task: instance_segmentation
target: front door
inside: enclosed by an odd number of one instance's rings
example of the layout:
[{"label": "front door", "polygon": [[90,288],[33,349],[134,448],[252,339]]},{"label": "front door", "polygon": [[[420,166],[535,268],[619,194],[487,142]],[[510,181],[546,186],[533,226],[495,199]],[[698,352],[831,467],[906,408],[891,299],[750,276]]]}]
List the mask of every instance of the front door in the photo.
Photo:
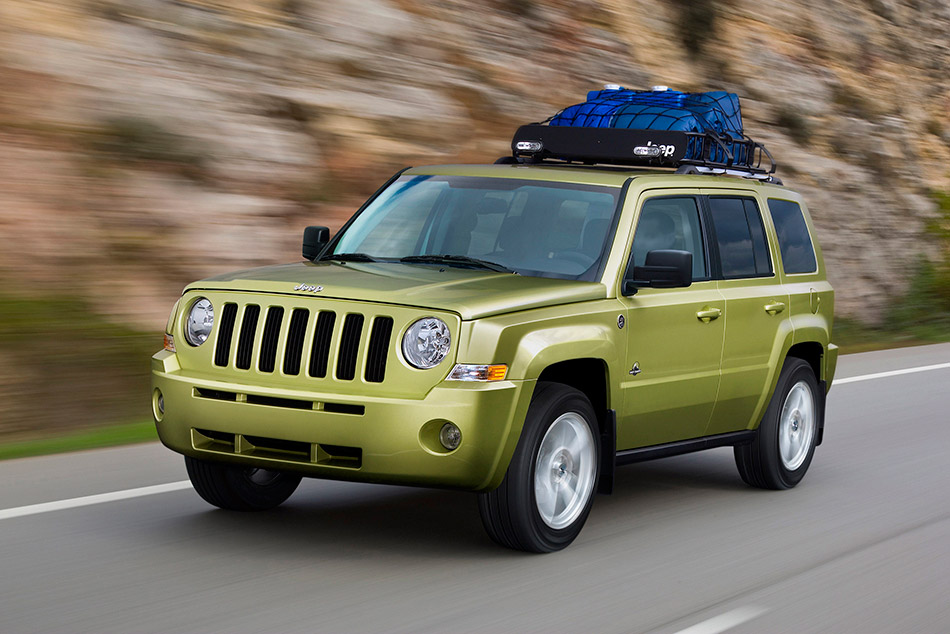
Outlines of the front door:
[{"label": "front door", "polygon": [[702,436],[709,421],[719,388],[721,356],[724,336],[725,303],[711,274],[699,197],[688,193],[664,190],[645,194],[642,200],[632,247],[631,268],[643,264],[649,251],[660,249],[686,250],[693,254],[693,282],[690,287],[666,289],[641,288],[635,295],[620,298],[626,306],[627,372],[622,378],[623,404],[618,416],[617,450],[653,445]]}]

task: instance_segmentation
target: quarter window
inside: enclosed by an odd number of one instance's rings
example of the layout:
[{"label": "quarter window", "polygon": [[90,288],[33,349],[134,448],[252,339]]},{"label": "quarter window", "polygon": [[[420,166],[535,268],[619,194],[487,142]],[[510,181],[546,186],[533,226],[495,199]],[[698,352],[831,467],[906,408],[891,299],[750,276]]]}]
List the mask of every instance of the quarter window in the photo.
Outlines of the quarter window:
[{"label": "quarter window", "polygon": [[802,211],[799,205],[792,201],[769,199],[768,203],[775,227],[781,253],[784,271],[789,274],[804,273],[811,273],[817,271],[817,262],[814,249]]},{"label": "quarter window", "polygon": [[671,249],[689,251],[693,256],[693,281],[708,279],[706,261],[697,200],[693,197],[662,197],[648,199],[642,206],[633,245],[633,266],[643,266],[649,251]]},{"label": "quarter window", "polygon": [[709,198],[710,211],[718,245],[723,278],[730,279],[747,277],[768,276],[773,274],[763,224],[755,200],[748,198],[714,196]]}]

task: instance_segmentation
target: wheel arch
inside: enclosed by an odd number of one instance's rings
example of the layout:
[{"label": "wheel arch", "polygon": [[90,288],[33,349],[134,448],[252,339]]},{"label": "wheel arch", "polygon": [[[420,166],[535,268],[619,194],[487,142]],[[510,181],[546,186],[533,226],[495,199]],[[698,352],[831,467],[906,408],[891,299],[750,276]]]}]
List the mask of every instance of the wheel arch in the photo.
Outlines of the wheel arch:
[{"label": "wheel arch", "polygon": [[[748,429],[757,429],[762,418],[775,391],[784,365],[787,359],[793,358],[800,359],[806,362],[812,370],[819,384],[822,409],[824,405],[824,396],[827,389],[824,376],[825,372],[824,364],[826,353],[825,345],[815,339],[794,342],[794,329],[788,329],[783,346],[777,341],[773,354],[774,363],[762,397],[756,407]],[[823,415],[821,421],[823,432]]]},{"label": "wheel arch", "polygon": [[609,369],[605,360],[597,358],[580,358],[556,362],[544,368],[538,378],[538,382],[550,382],[563,384],[573,388],[585,394],[597,413],[600,426],[603,432],[603,421],[608,409],[609,397]]},{"label": "wheel arch", "polygon": [[[613,406],[613,399],[617,396],[612,381],[617,380],[617,371],[623,361],[622,353],[618,348],[615,338],[616,326],[606,322],[594,326],[578,327],[560,327],[534,330],[520,340],[512,369],[515,375],[521,374],[527,379],[542,382],[560,383],[579,390],[587,396],[598,415],[598,423],[603,431],[607,413]],[[530,399],[534,394],[526,393],[521,397]]]},{"label": "wheel arch", "polygon": [[537,379],[529,379],[534,384],[522,391],[516,410],[516,420],[512,421],[511,433],[503,448],[496,468],[483,489],[491,491],[501,483],[523,434],[525,418],[535,393],[540,385],[547,383],[558,383],[578,390],[587,397],[595,411],[600,434],[601,454],[601,490],[606,493],[605,487],[612,485],[615,448],[616,418],[611,408],[610,375],[609,361],[600,357],[577,357],[557,360],[537,368]]},{"label": "wheel arch", "polygon": [[815,396],[818,400],[816,405],[817,409],[818,425],[816,446],[822,445],[825,425],[825,407],[827,395],[827,386],[825,368],[825,347],[817,341],[807,341],[794,344],[787,352],[786,358],[798,358],[808,363],[812,370],[819,387],[818,392]]},{"label": "wheel arch", "polygon": [[786,358],[798,358],[807,362],[811,367],[815,375],[816,380],[820,381],[824,378],[822,369],[823,365],[824,348],[821,343],[814,341],[796,343],[791,346],[786,354]]},{"label": "wheel arch", "polygon": [[[617,339],[616,307],[611,304],[608,309],[586,314],[574,307],[572,315],[548,316],[549,310],[529,321],[523,314],[509,318],[510,325],[501,318],[497,324],[482,323],[481,327],[493,327],[503,332],[494,334],[498,344],[495,350],[478,357],[510,358],[508,378],[522,382],[510,427],[494,471],[482,488],[489,491],[501,483],[523,433],[525,417],[539,383],[558,383],[578,390],[587,396],[596,411],[599,430],[613,430],[612,401],[618,393],[611,381],[617,380],[618,370],[623,364],[623,347]],[[558,312],[566,311],[566,307],[559,307]]]}]

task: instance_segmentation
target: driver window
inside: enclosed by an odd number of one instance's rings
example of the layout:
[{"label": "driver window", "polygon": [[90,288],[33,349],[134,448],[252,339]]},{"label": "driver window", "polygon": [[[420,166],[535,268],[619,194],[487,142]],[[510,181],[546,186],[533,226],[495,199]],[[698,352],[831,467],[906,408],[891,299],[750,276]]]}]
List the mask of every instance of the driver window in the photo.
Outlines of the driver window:
[{"label": "driver window", "polygon": [[648,251],[672,249],[688,251],[693,254],[693,281],[708,279],[705,254],[703,244],[698,203],[694,197],[664,197],[648,199],[642,206],[633,244],[633,266],[644,266]]}]

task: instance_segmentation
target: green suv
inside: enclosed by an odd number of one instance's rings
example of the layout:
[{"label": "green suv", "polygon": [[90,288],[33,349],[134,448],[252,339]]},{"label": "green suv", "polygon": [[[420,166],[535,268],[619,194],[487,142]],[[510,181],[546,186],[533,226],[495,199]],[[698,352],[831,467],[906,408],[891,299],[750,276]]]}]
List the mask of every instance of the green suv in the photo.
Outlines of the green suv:
[{"label": "green suv", "polygon": [[611,492],[615,466],[714,447],[733,446],[739,474],[751,486],[774,489],[792,488],[802,479],[822,438],[825,400],[835,369],[838,348],[830,343],[834,298],[803,198],[759,173],[746,178],[513,157],[494,165],[421,167],[401,171],[367,202],[331,240],[325,227],[308,227],[304,237],[304,262],[234,272],[188,285],[172,312],[165,331],[165,349],[152,357],[153,413],[162,443],[183,455],[196,492],[214,506],[236,510],[266,510],[286,501],[303,477],[441,487],[477,492],[480,514],[490,538],[505,546],[539,553],[562,549],[577,536],[590,512],[595,492]]}]

